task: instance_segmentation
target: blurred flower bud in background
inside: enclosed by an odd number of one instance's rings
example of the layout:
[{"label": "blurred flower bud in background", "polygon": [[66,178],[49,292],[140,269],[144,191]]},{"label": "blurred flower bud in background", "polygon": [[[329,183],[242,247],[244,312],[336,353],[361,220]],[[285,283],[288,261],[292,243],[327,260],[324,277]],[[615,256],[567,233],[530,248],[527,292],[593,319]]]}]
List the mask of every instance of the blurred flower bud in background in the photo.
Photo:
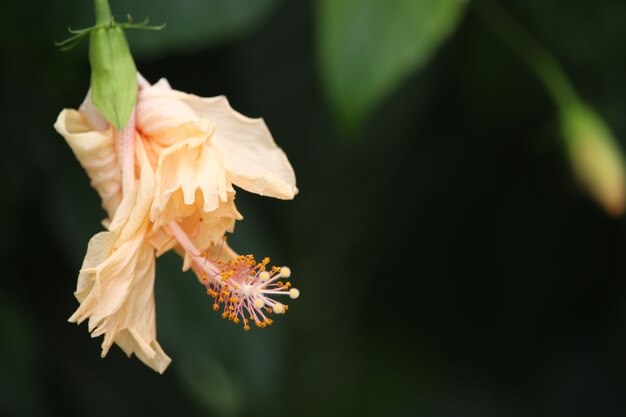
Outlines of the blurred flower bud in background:
[{"label": "blurred flower bud in background", "polygon": [[571,104],[560,106],[560,120],[562,132],[566,147],[575,175],[593,197],[610,215],[619,216],[624,213],[625,195],[625,179],[624,158],[615,138],[609,127],[601,117],[591,108],[580,100],[574,100]]}]

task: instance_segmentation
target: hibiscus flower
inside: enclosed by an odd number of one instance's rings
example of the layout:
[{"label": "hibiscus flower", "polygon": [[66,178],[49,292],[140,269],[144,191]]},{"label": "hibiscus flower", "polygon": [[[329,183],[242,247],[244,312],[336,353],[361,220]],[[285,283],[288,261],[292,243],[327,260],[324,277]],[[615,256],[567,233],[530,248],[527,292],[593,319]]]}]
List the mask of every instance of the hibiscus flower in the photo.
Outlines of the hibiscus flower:
[{"label": "hibiscus flower", "polygon": [[106,355],[114,342],[128,355],[132,354],[161,374],[171,361],[157,342],[154,297],[155,257],[173,249],[184,257],[183,270],[192,269],[213,299],[213,310],[222,310],[222,316],[249,329],[251,322],[262,328],[271,324],[270,313],[284,313],[289,307],[273,299],[279,294],[297,298],[300,292],[284,280],[291,274],[288,267],[268,267],[269,258],[257,262],[253,256],[238,256],[225,242],[225,232],[232,232],[236,221],[243,218],[234,205],[235,185],[250,192],[282,199],[292,199],[297,192],[294,172],[285,154],[275,143],[263,119],[249,119],[232,109],[225,97],[203,98],[173,90],[164,79],[152,86],[139,76],[140,88],[134,113],[123,131],[114,131],[93,107],[89,93],[79,110],[63,109],[54,126],[66,140],[90,178],[108,216],[104,223],[106,230],[95,235],[90,241],[79,276],[75,296],[81,304],[69,320],[78,323],[88,320],[88,328],[93,337],[103,335],[102,356]]}]

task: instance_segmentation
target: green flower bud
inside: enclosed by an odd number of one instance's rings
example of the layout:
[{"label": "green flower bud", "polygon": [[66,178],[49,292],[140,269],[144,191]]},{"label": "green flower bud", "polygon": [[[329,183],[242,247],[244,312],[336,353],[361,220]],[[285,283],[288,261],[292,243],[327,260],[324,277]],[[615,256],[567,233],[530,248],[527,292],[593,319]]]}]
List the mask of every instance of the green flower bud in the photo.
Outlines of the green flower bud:
[{"label": "green flower bud", "polygon": [[89,58],[91,67],[91,88],[93,104],[104,117],[116,128],[120,130],[125,126],[130,117],[136,102],[138,89],[137,82],[136,68],[122,28],[112,21],[105,25],[94,28],[90,34]]},{"label": "green flower bud", "polygon": [[560,106],[561,126],[566,146],[575,174],[592,195],[604,208],[610,215],[619,216],[624,212],[626,196],[625,190],[626,184],[626,178],[623,155],[610,129],[601,117],[588,106],[579,100],[574,100],[569,104]]}]

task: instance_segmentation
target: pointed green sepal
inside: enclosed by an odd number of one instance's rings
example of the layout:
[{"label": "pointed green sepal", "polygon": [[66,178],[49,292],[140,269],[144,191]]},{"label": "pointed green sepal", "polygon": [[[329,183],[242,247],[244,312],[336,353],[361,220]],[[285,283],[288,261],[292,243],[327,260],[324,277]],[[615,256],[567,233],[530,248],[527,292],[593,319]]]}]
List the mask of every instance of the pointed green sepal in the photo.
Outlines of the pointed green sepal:
[{"label": "pointed green sepal", "polygon": [[94,28],[90,33],[90,40],[89,57],[91,68],[91,91],[93,104],[112,126],[120,130],[125,126],[130,117],[136,102],[138,90],[136,68],[122,28],[114,23]]}]

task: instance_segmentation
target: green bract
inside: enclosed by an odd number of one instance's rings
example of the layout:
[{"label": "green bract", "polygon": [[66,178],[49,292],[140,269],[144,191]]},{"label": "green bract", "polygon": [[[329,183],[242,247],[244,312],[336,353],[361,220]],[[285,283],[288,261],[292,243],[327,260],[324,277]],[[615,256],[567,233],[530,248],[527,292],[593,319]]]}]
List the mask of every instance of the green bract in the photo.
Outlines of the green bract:
[{"label": "green bract", "polygon": [[125,126],[130,117],[137,98],[137,83],[136,68],[132,57],[122,28],[114,23],[94,28],[90,34],[89,58],[91,67],[91,86],[92,100],[94,105],[108,122],[119,130]]}]

